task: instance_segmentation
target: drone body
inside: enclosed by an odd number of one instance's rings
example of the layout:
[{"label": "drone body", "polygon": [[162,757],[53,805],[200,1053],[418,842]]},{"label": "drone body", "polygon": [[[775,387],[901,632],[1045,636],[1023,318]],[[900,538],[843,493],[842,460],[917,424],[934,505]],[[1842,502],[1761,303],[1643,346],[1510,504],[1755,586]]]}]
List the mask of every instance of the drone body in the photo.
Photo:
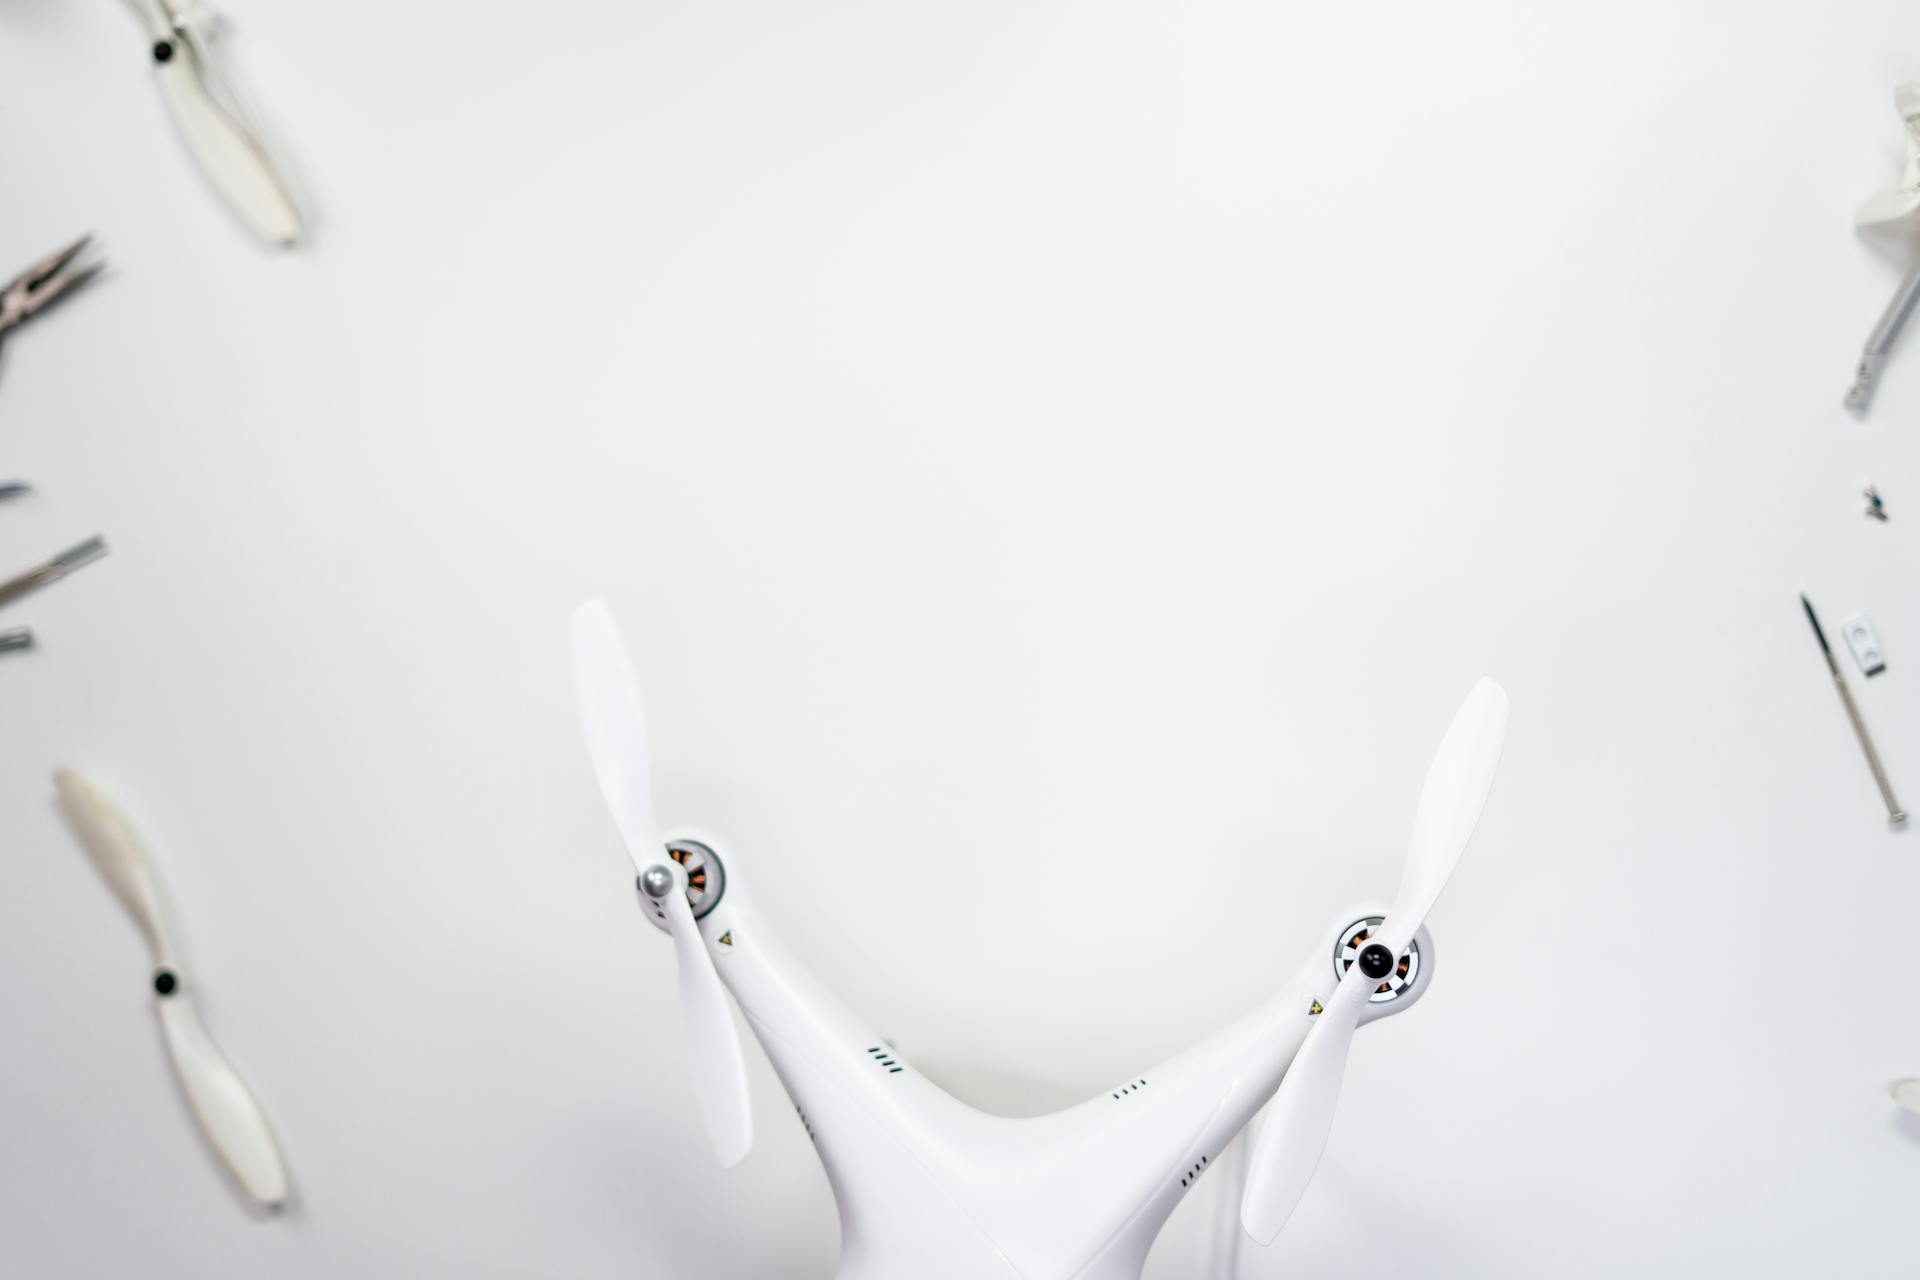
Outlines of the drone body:
[{"label": "drone body", "polygon": [[[1275,1090],[1337,980],[1335,956],[1343,941],[1378,923],[1385,903],[1354,908],[1271,1000],[1186,1051],[1068,1110],[1035,1119],[1006,1119],[968,1108],[920,1074],[793,960],[751,904],[738,858],[701,832],[669,832],[667,850],[711,875],[716,862],[725,868],[726,883],[697,924],[700,939],[799,1112],[829,1178],[842,1222],[841,1280],[999,1280],[1139,1280],[1149,1249],[1169,1215]],[[1366,1021],[1410,1007],[1432,978],[1433,946],[1423,930],[1407,963],[1409,981],[1366,1009]],[[665,929],[665,912],[642,889],[643,909]]]},{"label": "drone body", "polygon": [[1392,904],[1367,904],[1343,915],[1290,981],[1262,1005],[1184,1052],[1068,1110],[1032,1119],[999,1118],[967,1107],[922,1076],[792,959],[754,908],[739,859],[704,833],[684,829],[664,838],[653,820],[641,704],[622,642],[604,606],[595,601],[575,615],[575,665],[580,710],[600,785],[638,871],[642,909],[675,943],[695,1094],[722,1164],[737,1164],[751,1145],[751,1117],[741,1047],[722,989],[731,993],[797,1109],[829,1177],[842,1222],[842,1280],[1139,1280],[1154,1239],[1173,1210],[1256,1113],[1273,1102],[1252,1143],[1241,1219],[1250,1235],[1271,1243],[1302,1194],[1326,1142],[1352,1032],[1367,1022],[1412,1006],[1432,979],[1433,946],[1421,923],[1454,867],[1480,814],[1504,736],[1507,700],[1496,684],[1482,680],[1457,716],[1428,776],[1401,889]]}]

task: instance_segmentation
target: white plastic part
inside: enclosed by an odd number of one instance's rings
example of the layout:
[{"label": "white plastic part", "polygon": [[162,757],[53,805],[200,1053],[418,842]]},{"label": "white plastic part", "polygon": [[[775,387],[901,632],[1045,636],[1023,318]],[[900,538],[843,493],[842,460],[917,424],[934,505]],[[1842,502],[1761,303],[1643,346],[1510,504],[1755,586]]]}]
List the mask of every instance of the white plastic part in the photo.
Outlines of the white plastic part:
[{"label": "white plastic part", "polygon": [[[829,1178],[841,1219],[842,1257],[838,1280],[1138,1280],[1162,1225],[1205,1176],[1217,1177],[1222,1152],[1272,1095],[1314,1021],[1309,1009],[1329,986],[1334,947],[1354,921],[1385,913],[1385,900],[1357,904],[1336,917],[1295,972],[1265,1003],[1171,1059],[1123,1079],[1075,1107],[1038,1118],[1008,1119],[981,1112],[943,1092],[820,984],[784,948],[752,902],[748,864],[708,832],[675,828],[668,838],[696,840],[717,852],[729,870],[723,900],[699,924],[710,954],[799,1112]],[[1422,931],[1419,981],[1393,1002],[1363,1006],[1362,1024],[1412,1008],[1434,973],[1432,939]]]},{"label": "white plastic part", "polygon": [[1424,781],[1402,881],[1382,930],[1382,944],[1398,956],[1438,899],[1472,837],[1494,783],[1505,740],[1510,701],[1501,686],[1484,676],[1476,683],[1449,726]]},{"label": "white plastic part", "polygon": [[573,618],[573,663],[577,706],[599,789],[638,874],[667,860],[651,801],[649,744],[646,736],[644,705],[624,642],[605,602],[596,598],[578,607]]},{"label": "white plastic part", "polygon": [[1894,104],[1908,131],[1909,154],[1903,177],[1898,186],[1877,192],[1861,205],[1855,214],[1856,225],[1863,227],[1883,225],[1907,219],[1920,210],[1920,82],[1907,82],[1896,87]]},{"label": "white plastic part", "polygon": [[1264,1246],[1277,1238],[1315,1172],[1331,1131],[1351,1042],[1374,982],[1354,970],[1342,979],[1306,1038],[1278,1090],[1264,1122],[1260,1141],[1251,1154],[1240,1214],[1247,1233]]},{"label": "white plastic part", "polygon": [[1844,622],[1841,631],[1856,662],[1865,677],[1872,678],[1886,671],[1886,663],[1882,647],[1871,619],[1865,615],[1858,615]]},{"label": "white plastic part", "polygon": [[206,1032],[183,973],[148,859],[127,824],[90,783],[68,769],[54,774],[55,787],[65,813],[83,849],[148,938],[156,974],[168,980],[156,1001],[168,1052],[193,1113],[214,1150],[247,1194],[263,1205],[277,1206],[287,1199],[287,1180],[283,1163],[265,1116],[243,1081]]},{"label": "white plastic part", "polygon": [[208,1035],[189,990],[177,987],[173,994],[158,1001],[159,1016],[178,1077],[193,1112],[219,1157],[246,1192],[262,1205],[277,1206],[287,1200],[287,1180],[280,1154],[263,1112],[243,1081]]},{"label": "white plastic part", "polygon": [[[1376,984],[1355,966],[1348,970],[1309,1033],[1277,1093],[1251,1156],[1241,1218],[1249,1234],[1263,1245],[1272,1243],[1288,1220],[1311,1179],[1330,1135],[1352,1036]],[[1453,873],[1477,825],[1496,774],[1508,718],[1508,698],[1497,683],[1484,678],[1477,683],[1454,718],[1432,762],[1423,787],[1400,889],[1373,941],[1397,958],[1404,953]]]},{"label": "white plastic part", "polygon": [[650,760],[642,699],[624,643],[606,603],[595,599],[577,609],[573,623],[574,673],[579,714],[602,795],[638,873],[663,866],[673,875],[673,888],[659,904],[676,946],[682,1014],[692,1065],[695,1094],[721,1166],[729,1168],[743,1160],[752,1147],[752,1115],[743,1048],[720,981],[687,901],[687,872],[668,855],[655,820],[650,790]]},{"label": "white plastic part", "polygon": [[1892,1096],[1903,1105],[1915,1113],[1920,1113],[1920,1078],[1910,1078],[1897,1082],[1892,1089]]},{"label": "white plastic part", "polygon": [[[719,980],[730,991],[796,1107],[829,1178],[841,1221],[841,1280],[1138,1280],[1162,1225],[1203,1177],[1216,1172],[1231,1141],[1270,1100],[1317,1020],[1315,1006],[1337,994],[1332,974],[1333,958],[1355,923],[1389,915],[1385,901],[1358,903],[1336,917],[1297,971],[1264,1004],[1167,1061],[1122,1081],[1073,1108],[1031,1119],[1007,1119],[975,1110],[936,1087],[790,956],[752,902],[750,864],[710,833],[684,828],[659,833],[669,842],[696,841],[725,866],[725,892],[694,924]],[[1432,937],[1421,927],[1414,936],[1422,962],[1411,984],[1389,1001],[1359,1004],[1359,1025],[1402,1012],[1419,1001],[1437,966]],[[576,617],[576,663],[580,654],[584,609]],[[688,939],[683,925],[672,930],[678,948]]]},{"label": "white plastic part", "polygon": [[122,818],[89,783],[71,770],[60,770],[54,774],[54,784],[64,813],[88,857],[147,938],[155,968],[174,968],[176,963],[169,927],[145,855]]},{"label": "white plastic part", "polygon": [[174,53],[165,61],[156,62],[155,69],[163,97],[186,144],[210,181],[249,228],[271,244],[290,245],[298,241],[303,227],[301,213],[262,144],[230,107],[217,99],[210,86],[213,72],[193,37],[175,34],[168,43]]},{"label": "white plastic part", "polygon": [[694,1067],[694,1088],[715,1152],[723,1168],[735,1167],[750,1152],[753,1142],[751,1105],[742,1047],[724,989],[703,942],[688,903],[686,872],[677,862],[666,861],[675,885],[662,904],[676,948],[684,1029]]},{"label": "white plastic part", "polygon": [[1267,1112],[1263,1109],[1232,1139],[1215,1164],[1211,1175],[1222,1182],[1215,1190],[1213,1215],[1209,1228],[1208,1262],[1202,1275],[1220,1280],[1236,1280],[1241,1274],[1241,1261],[1247,1236],[1241,1222],[1240,1209],[1248,1174],[1248,1153],[1265,1121]]}]

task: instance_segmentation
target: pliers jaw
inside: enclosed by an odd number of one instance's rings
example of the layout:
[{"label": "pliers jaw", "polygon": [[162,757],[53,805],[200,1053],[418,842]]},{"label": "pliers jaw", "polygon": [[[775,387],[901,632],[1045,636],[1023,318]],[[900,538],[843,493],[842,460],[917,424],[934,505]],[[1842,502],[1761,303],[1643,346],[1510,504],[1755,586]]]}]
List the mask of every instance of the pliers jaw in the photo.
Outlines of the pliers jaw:
[{"label": "pliers jaw", "polygon": [[104,262],[95,262],[73,270],[66,270],[91,242],[93,236],[89,234],[32,264],[9,282],[0,295],[0,334],[14,327],[55,301],[93,279],[104,267]]}]

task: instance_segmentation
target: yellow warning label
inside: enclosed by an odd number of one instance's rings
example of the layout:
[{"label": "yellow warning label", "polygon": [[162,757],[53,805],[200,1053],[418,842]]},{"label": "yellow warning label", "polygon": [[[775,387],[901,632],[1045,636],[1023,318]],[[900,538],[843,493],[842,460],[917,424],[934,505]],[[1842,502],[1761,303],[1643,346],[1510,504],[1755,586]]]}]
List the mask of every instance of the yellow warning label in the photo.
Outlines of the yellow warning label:
[{"label": "yellow warning label", "polygon": [[1309,1011],[1310,1015],[1317,1015],[1323,1012],[1323,1007],[1317,999],[1313,1001]]},{"label": "yellow warning label", "polygon": [[718,940],[719,944],[725,946],[733,946],[733,941],[730,930],[720,936]]}]

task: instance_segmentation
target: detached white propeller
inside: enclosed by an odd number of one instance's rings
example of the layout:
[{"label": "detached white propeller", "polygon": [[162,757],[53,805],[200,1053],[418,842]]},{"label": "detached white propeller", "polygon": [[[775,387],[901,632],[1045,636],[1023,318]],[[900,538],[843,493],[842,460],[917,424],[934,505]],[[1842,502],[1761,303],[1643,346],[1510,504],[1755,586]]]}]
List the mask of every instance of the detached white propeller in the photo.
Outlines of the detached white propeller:
[{"label": "detached white propeller", "polygon": [[1253,1145],[1241,1212],[1242,1225],[1260,1244],[1270,1244],[1287,1222],[1317,1167],[1332,1126],[1350,1044],[1371,994],[1398,962],[1447,883],[1471,837],[1491,788],[1503,745],[1508,714],[1508,698],[1497,682],[1480,679],[1454,718],[1429,769],[1417,811],[1402,883],[1384,920],[1320,1011],[1279,1087]]},{"label": "detached white propeller", "polygon": [[214,21],[192,0],[129,0],[149,25],[152,57],[162,96],[183,138],[208,179],[251,230],[272,244],[291,245],[299,239],[303,226],[300,210],[268,151],[248,121],[244,104],[216,67],[210,39]]},{"label": "detached white propeller", "polygon": [[62,770],[54,775],[55,786],[71,826],[90,859],[148,938],[154,964],[153,987],[165,1040],[179,1080],[193,1113],[210,1143],[247,1194],[262,1205],[279,1206],[287,1198],[287,1180],[281,1157],[262,1111],[242,1080],[209,1036],[193,1001],[146,857],[126,824],[93,787],[73,772]]},{"label": "detached white propeller", "polygon": [[687,871],[670,856],[659,834],[650,795],[649,758],[643,703],[622,637],[605,602],[597,599],[580,606],[573,618],[574,675],[580,716],[600,789],[640,878],[640,887],[664,912],[677,954],[682,1015],[693,1069],[695,1094],[721,1166],[731,1168],[745,1158],[752,1146],[752,1117],[743,1050],[725,992],[689,907]]}]

